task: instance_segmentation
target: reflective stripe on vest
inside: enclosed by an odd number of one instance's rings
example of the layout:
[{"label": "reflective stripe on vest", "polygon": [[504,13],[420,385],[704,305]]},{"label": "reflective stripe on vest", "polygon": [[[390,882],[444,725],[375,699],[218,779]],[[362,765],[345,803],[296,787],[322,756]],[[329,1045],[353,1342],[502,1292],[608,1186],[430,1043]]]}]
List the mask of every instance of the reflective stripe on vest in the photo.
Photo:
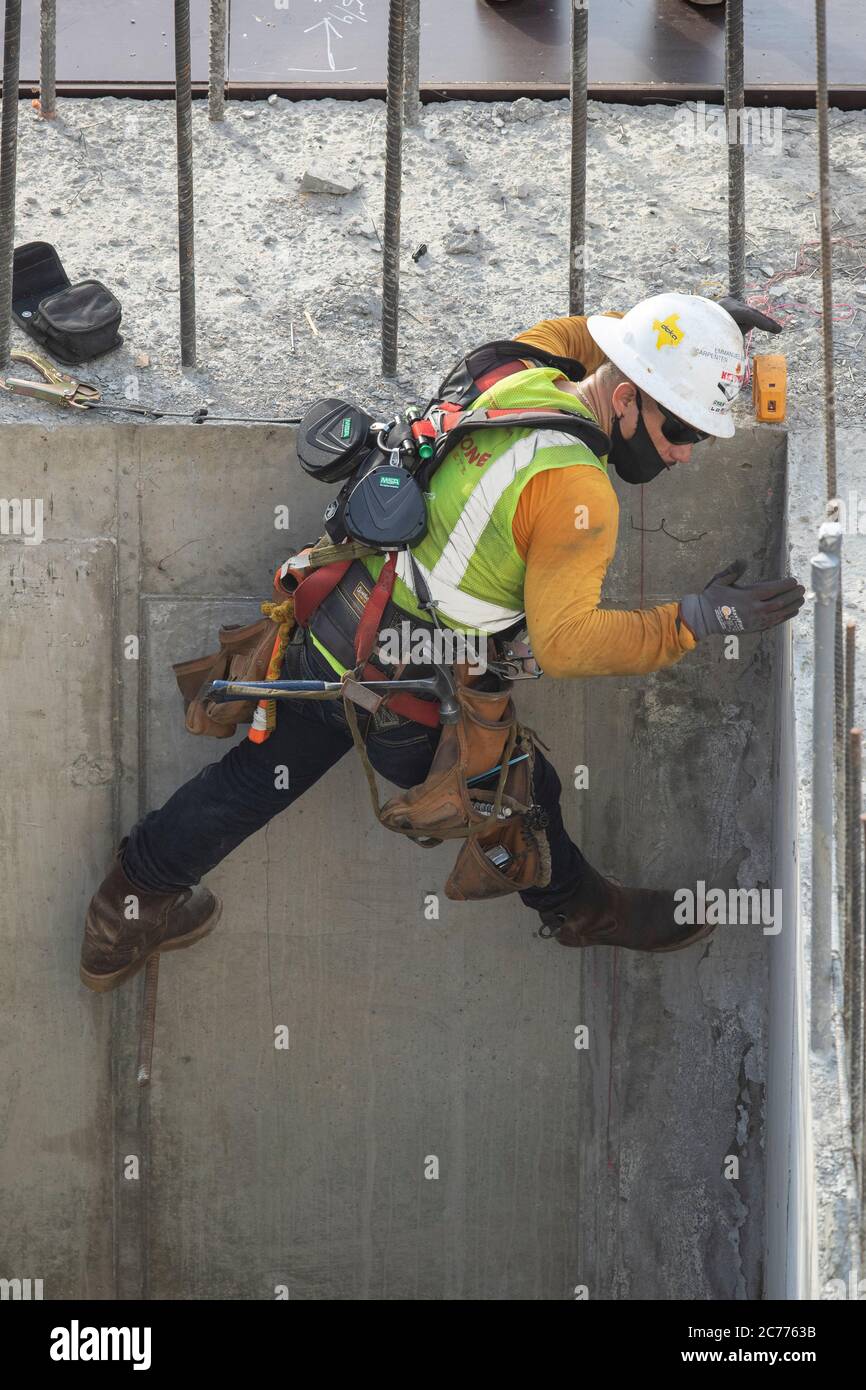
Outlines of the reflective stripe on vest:
[{"label": "reflective stripe on vest", "polygon": [[[465,579],[467,570],[475,557],[496,508],[506,491],[535,460],[539,451],[552,448],[573,450],[576,442],[573,436],[557,430],[534,430],[514,440],[505,451],[482,471],[433,567],[429,570],[415,553],[415,559],[441,615],[462,626],[492,633],[505,630],[523,617],[523,609],[499,604],[474,596],[459,587]],[[408,587],[412,587],[410,564],[404,552],[398,558],[397,575]]]},{"label": "reflective stripe on vest", "polygon": [[[514,624],[522,616],[522,612],[476,598],[448,584],[440,578],[434,580],[431,573],[416,559],[416,564],[426,582],[441,617],[463,627],[490,633],[503,631]],[[406,552],[400,552],[397,563],[397,578],[414,594],[414,589],[410,563]],[[421,611],[414,605],[410,611],[417,615]]]},{"label": "reflective stripe on vest", "polygon": [[[520,430],[512,426],[481,432],[458,442],[433,475],[428,502],[429,533],[411,552],[430,590],[440,619],[450,626],[491,633],[503,631],[522,620],[525,565],[513,538],[513,520],[524,486],[541,471],[577,466],[593,467],[607,475],[607,469],[590,448],[565,431],[549,428]],[[476,404],[476,408],[505,408],[560,409],[592,419],[590,410],[552,384],[562,373],[545,367],[512,374],[497,383]],[[394,600],[413,614],[419,613],[407,555],[400,554]],[[378,574],[379,560],[363,561],[373,575]]]}]

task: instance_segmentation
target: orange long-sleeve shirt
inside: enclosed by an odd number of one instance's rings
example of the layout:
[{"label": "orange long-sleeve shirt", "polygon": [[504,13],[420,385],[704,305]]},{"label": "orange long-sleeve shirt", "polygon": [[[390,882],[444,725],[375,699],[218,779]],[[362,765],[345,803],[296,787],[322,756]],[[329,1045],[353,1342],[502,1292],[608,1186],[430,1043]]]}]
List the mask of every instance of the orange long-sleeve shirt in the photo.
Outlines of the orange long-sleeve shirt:
[{"label": "orange long-sleeve shirt", "polygon": [[[551,677],[567,677],[645,673],[674,664],[697,644],[684,623],[677,627],[678,603],[629,612],[599,607],[603,580],[615,552],[619,517],[619,502],[610,481],[596,468],[577,466],[540,472],[524,488],[514,516],[512,530],[518,550],[526,565],[524,603],[530,639],[536,658]],[[517,339],[580,362],[590,375],[607,359],[588,334],[584,317],[569,317],[543,321]]]}]

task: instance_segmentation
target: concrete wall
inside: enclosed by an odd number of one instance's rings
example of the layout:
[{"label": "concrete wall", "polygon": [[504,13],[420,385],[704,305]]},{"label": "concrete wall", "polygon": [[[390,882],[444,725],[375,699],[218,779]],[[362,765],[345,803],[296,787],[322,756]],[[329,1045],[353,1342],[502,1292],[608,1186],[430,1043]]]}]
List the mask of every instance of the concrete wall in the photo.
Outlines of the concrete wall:
[{"label": "concrete wall", "polygon": [[[581,1128],[582,1262],[594,1296],[612,1298],[759,1299],[764,1283],[765,1172],[764,1168],[768,966],[771,940],[758,925],[720,927],[707,943],[672,958],[589,952],[582,958],[584,1010],[596,1041],[579,1081],[582,1114],[593,1118]],[[587,802],[584,846],[590,858],[626,881],[654,885],[765,886],[771,883],[777,636],[741,639],[738,659],[727,660],[721,643],[706,643],[677,667],[648,678],[592,682],[587,691],[583,735],[598,771]],[[784,439],[767,431],[739,432],[735,448],[714,446],[693,466],[645,490],[643,515],[634,489],[621,489],[620,555],[610,580],[610,597],[628,606],[663,601],[699,586],[733,557],[749,560],[749,577],[777,572],[784,483]],[[723,1176],[729,1155],[740,1161],[737,1182]],[[641,587],[641,533],[645,542]]]},{"label": "concrete wall", "polygon": [[[45,498],[45,543],[0,538],[8,601],[0,638],[5,785],[2,849],[4,1119],[0,1171],[0,1275],[45,1278],[45,1297],[271,1298],[279,1284],[301,1299],[568,1299],[583,1285],[591,1298],[760,1298],[765,1282],[764,1134],[769,939],[756,927],[729,927],[681,957],[567,951],[534,935],[535,921],[519,904],[452,905],[442,895],[439,921],[425,920],[424,894],[441,891],[454,850],[418,851],[373,824],[359,767],[348,757],[297,805],[244,845],[211,876],[226,912],[214,937],[162,965],[153,1087],[140,1093],[134,1079],[140,984],[99,999],[77,984],[77,956],[83,911],[122,829],[223,748],[185,735],[168,663],[209,648],[219,621],[253,614],[277,562],[314,534],[327,493],[298,474],[288,432],[240,427],[96,426],[73,421],[58,429],[2,428],[2,495]],[[683,887],[698,878],[765,886],[771,877],[777,641],[744,638],[739,660],[727,661],[716,643],[654,677],[542,685],[520,697],[526,717],[548,743],[564,781],[566,818],[594,864],[626,881]],[[751,559],[755,574],[778,563],[785,441],[774,433],[748,431],[645,492],[623,487],[620,550],[607,601],[652,604],[698,586],[735,554]],[[278,504],[292,508],[289,536],[273,527]],[[277,1024],[290,1027],[289,1052],[273,1048]],[[726,1155],[740,1157],[739,1181],[722,1176]],[[589,767],[590,791],[573,788],[576,765]],[[123,657],[127,636],[140,637],[140,660]],[[578,1025],[589,1025],[589,1050],[573,1046]],[[139,1157],[141,1177],[124,1178],[126,1156]],[[438,1181],[424,1178],[429,1156],[439,1159]]]}]

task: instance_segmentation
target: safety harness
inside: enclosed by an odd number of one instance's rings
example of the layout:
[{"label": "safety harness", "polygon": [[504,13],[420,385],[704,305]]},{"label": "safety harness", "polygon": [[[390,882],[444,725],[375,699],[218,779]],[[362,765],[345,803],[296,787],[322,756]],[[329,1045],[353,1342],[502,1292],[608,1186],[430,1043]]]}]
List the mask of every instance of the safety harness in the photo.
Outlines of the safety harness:
[{"label": "safety harness", "polygon": [[[566,410],[540,410],[532,408],[473,408],[473,402],[503,378],[526,370],[527,360],[539,365],[552,365],[578,379],[584,374],[580,364],[513,341],[496,342],[484,345],[463,359],[441,384],[437,397],[410,426],[419,461],[414,475],[421,489],[427,491],[434,473],[454,447],[467,436],[512,426],[522,429],[554,429],[586,444],[599,459],[609,451],[609,438],[595,422]],[[356,561],[382,552],[351,539],[335,545],[327,535],[297,555],[289,558],[277,571],[274,581],[277,609],[281,616],[287,595],[292,596],[294,624],[308,630],[322,605],[346,578]],[[394,589],[398,552],[391,550],[367,597],[358,599],[362,606],[353,638],[355,679],[383,679],[384,673],[370,660]],[[432,728],[440,724],[439,702],[396,691],[381,703],[394,714]],[[265,741],[275,724],[274,701],[261,701],[255,712],[249,735],[254,742]],[[282,629],[275,641],[267,679],[277,679],[287,643],[287,633]],[[435,609],[417,566],[412,565],[418,604],[435,618]],[[366,587],[363,582],[353,586],[352,594],[355,599]]]}]

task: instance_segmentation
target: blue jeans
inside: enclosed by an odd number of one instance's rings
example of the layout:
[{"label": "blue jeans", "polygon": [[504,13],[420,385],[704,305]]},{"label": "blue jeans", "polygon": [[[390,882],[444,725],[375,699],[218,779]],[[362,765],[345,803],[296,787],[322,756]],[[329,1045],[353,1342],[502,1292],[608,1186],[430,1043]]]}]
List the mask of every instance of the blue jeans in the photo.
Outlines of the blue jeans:
[{"label": "blue jeans", "polygon": [[[175,891],[195,884],[243,841],[296,801],[353,747],[341,701],[278,701],[276,728],[263,744],[244,739],[222,757],[180,787],[161,808],[146,815],[130,832],[123,856],[123,868],[133,884],[145,891]],[[551,885],[519,895],[528,907],[553,911],[565,902],[580,880],[584,858],[565,832],[560,809],[561,782],[551,764],[537,752],[533,782],[534,799],[547,814],[552,866]],[[402,718],[389,727],[367,715],[366,741],[369,759],[379,775],[402,788],[410,788],[426,778],[441,731]],[[334,674],[308,640],[299,653],[301,679],[332,679]],[[288,787],[276,786],[275,767],[288,769]],[[359,722],[363,732],[365,716],[359,711]]]}]

